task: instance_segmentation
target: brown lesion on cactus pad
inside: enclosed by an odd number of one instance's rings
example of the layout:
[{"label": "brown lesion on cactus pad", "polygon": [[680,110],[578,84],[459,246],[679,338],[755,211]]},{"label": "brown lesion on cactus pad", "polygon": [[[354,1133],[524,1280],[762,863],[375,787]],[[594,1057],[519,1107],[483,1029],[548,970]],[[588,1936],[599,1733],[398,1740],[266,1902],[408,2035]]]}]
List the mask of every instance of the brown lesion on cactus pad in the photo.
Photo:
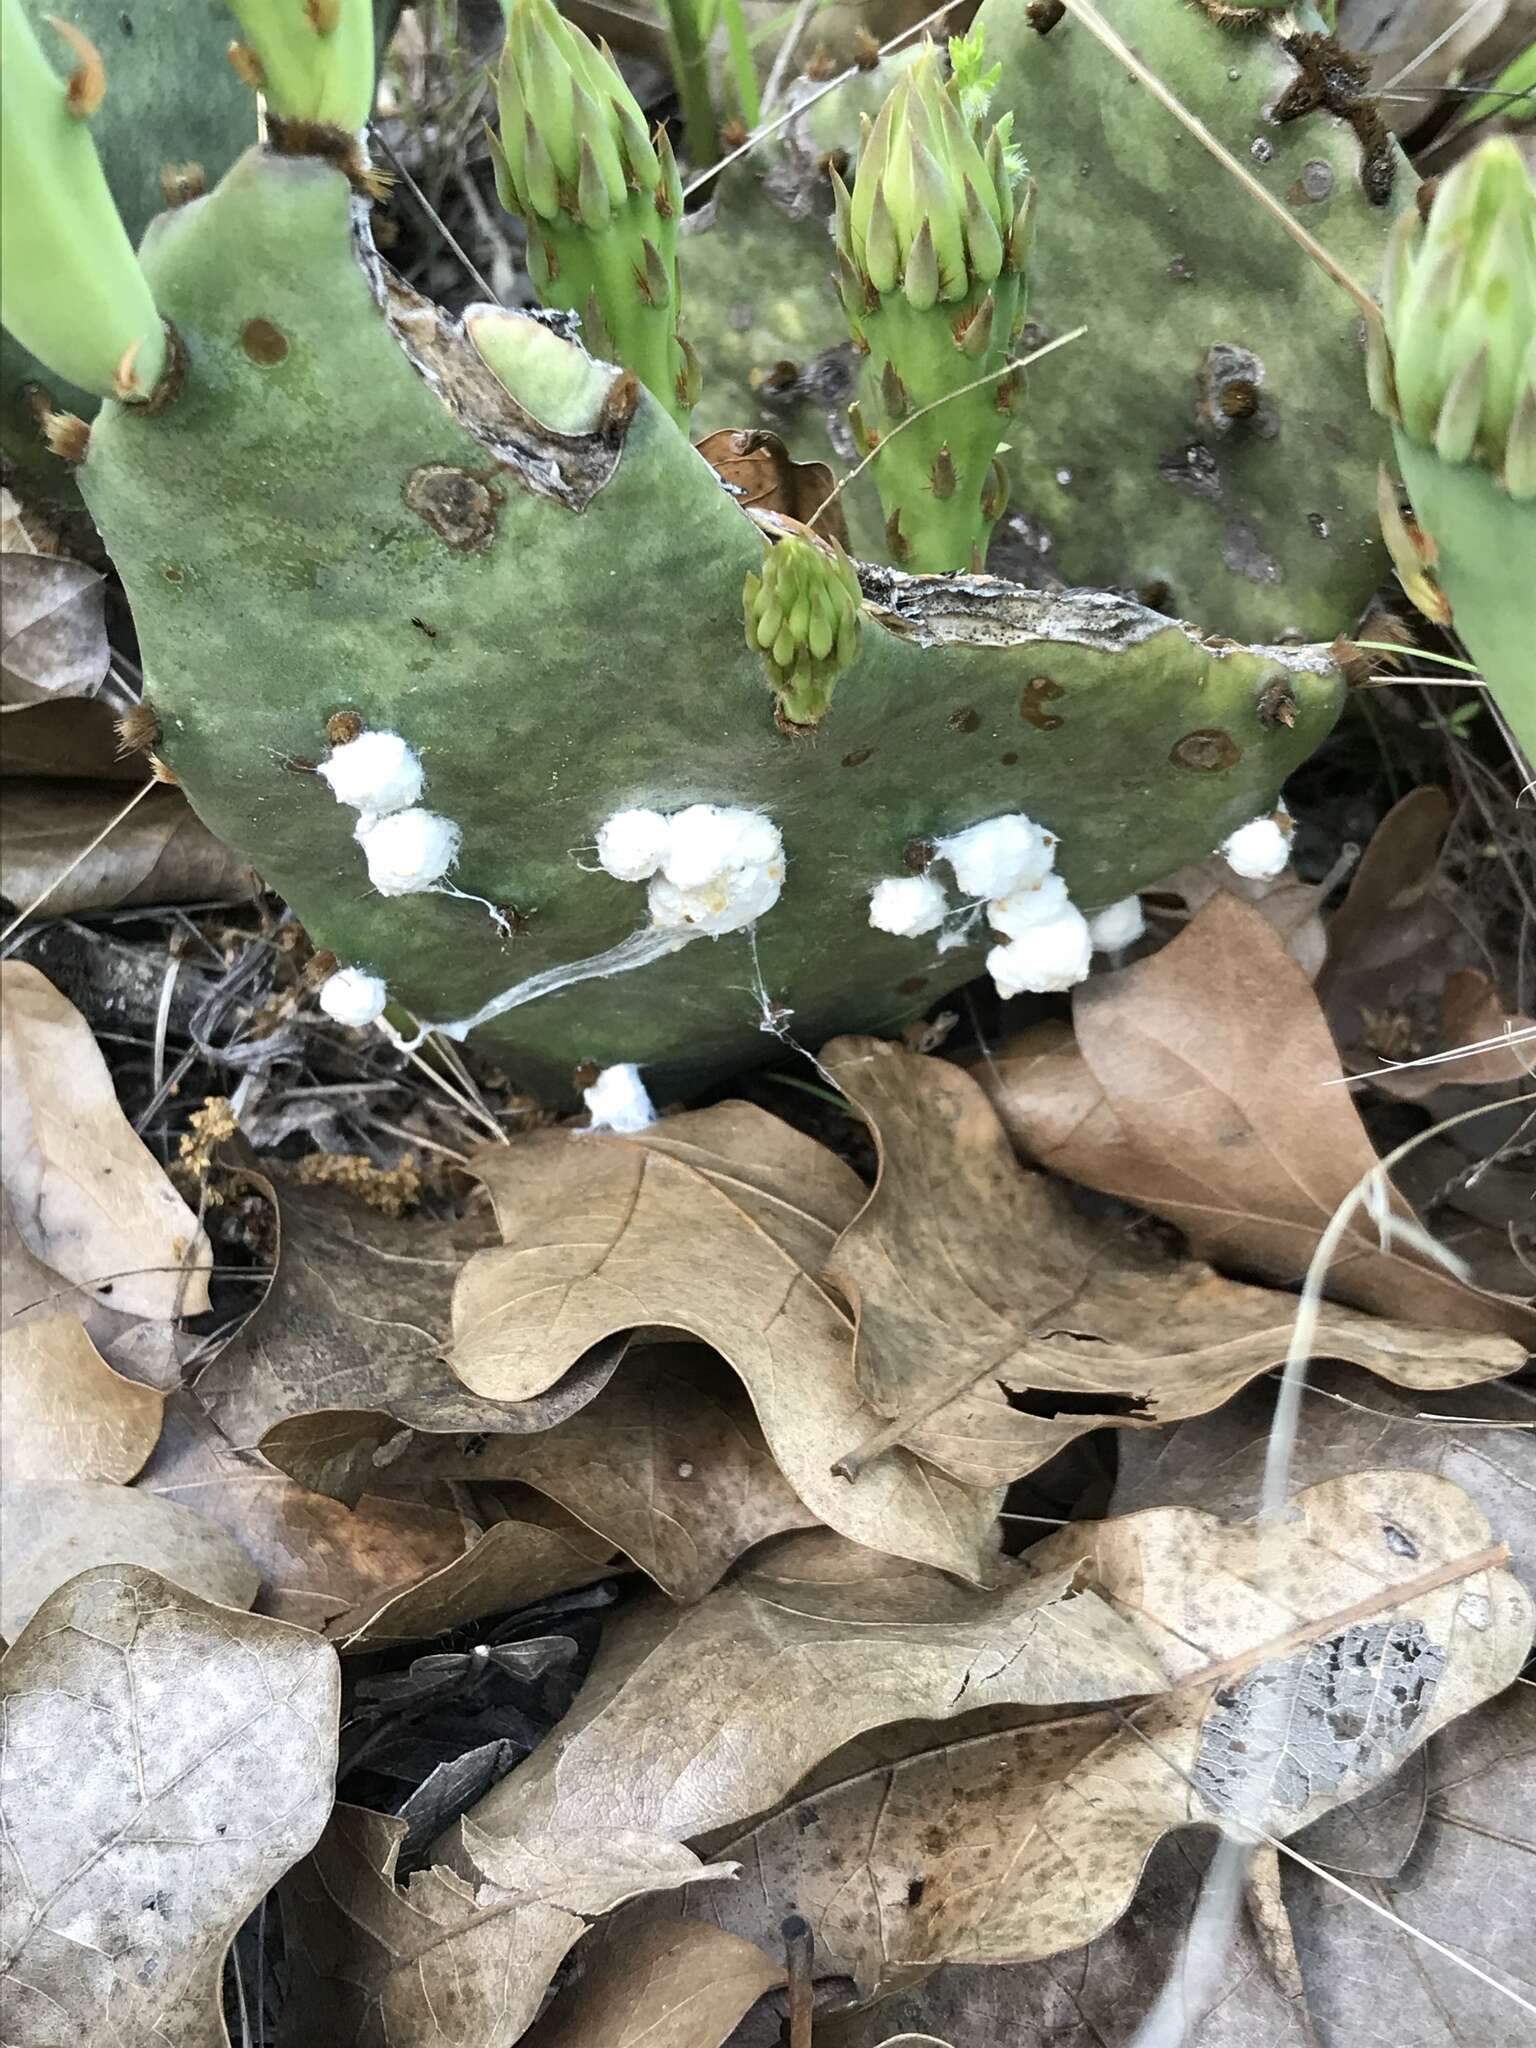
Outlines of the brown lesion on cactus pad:
[{"label": "brown lesion on cactus pad", "polygon": [[1195,772],[1208,773],[1225,772],[1235,766],[1242,756],[1242,750],[1230,734],[1220,728],[1203,728],[1185,734],[1170,751],[1169,758],[1171,765]]},{"label": "brown lesion on cactus pad", "polygon": [[913,837],[906,842],[902,854],[902,864],[906,873],[914,875],[925,873],[937,856],[937,845],[931,838]]},{"label": "brown lesion on cactus pad", "polygon": [[949,729],[967,734],[973,733],[978,730],[981,722],[979,714],[974,707],[966,706],[958,709],[951,714],[946,722]]},{"label": "brown lesion on cactus pad", "polygon": [[1038,675],[1027,683],[1021,695],[1020,717],[1040,732],[1056,731],[1065,724],[1063,715],[1048,711],[1045,706],[1065,696],[1065,687],[1050,676]]},{"label": "brown lesion on cactus pad", "polygon": [[428,463],[412,471],[402,486],[403,501],[449,546],[461,552],[480,552],[495,538],[498,511],[505,500],[503,491],[486,479],[490,472],[478,474],[448,464]]},{"label": "brown lesion on cactus pad", "polygon": [[1196,374],[1195,420],[1198,427],[1218,436],[1230,434],[1239,425],[1262,438],[1272,438],[1279,430],[1279,419],[1272,404],[1264,394],[1265,368],[1261,357],[1241,344],[1218,341],[1207,346]]},{"label": "brown lesion on cactus pad", "polygon": [[843,757],[841,764],[844,768],[855,768],[866,764],[872,756],[873,749],[867,747],[852,751]]},{"label": "brown lesion on cactus pad", "polygon": [[922,992],[928,985],[927,977],[920,975],[913,975],[904,979],[896,985],[897,993],[903,996],[911,996]]},{"label": "brown lesion on cactus pad", "polygon": [[365,722],[359,713],[350,708],[342,708],[330,714],[325,723],[325,736],[330,746],[339,747],[358,739],[365,729]]},{"label": "brown lesion on cactus pad", "polygon": [[241,346],[250,360],[262,366],[271,366],[283,361],[290,351],[287,338],[276,324],[261,315],[246,321],[241,331]]},{"label": "brown lesion on cactus pad", "polygon": [[1256,715],[1261,726],[1272,730],[1279,727],[1294,728],[1298,713],[1298,699],[1291,681],[1284,673],[1273,676],[1266,680],[1259,693],[1256,704]]},{"label": "brown lesion on cactus pad", "polygon": [[1344,122],[1353,132],[1361,152],[1360,181],[1369,202],[1384,206],[1391,197],[1398,159],[1390,130],[1368,89],[1371,70],[1369,58],[1344,48],[1329,35],[1312,32],[1283,38],[1283,46],[1298,68],[1298,75],[1275,102],[1271,117],[1282,124],[1321,110]]}]

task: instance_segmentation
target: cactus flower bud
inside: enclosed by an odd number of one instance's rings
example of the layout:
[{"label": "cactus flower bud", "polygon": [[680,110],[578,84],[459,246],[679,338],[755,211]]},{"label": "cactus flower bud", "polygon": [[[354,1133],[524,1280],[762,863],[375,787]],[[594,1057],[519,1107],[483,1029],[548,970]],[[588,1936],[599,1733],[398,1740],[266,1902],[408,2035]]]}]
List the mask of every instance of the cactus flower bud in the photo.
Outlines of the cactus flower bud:
[{"label": "cactus flower bud", "polygon": [[893,553],[904,566],[927,572],[980,566],[1002,499],[989,480],[999,432],[998,396],[988,372],[1002,373],[1022,309],[1022,269],[1029,236],[1032,194],[1010,142],[1011,116],[983,134],[981,118],[998,69],[983,73],[980,33],[952,41],[953,76],[943,78],[939,54],[930,43],[901,75],[864,138],[851,194],[834,174],[839,285],[851,329],[864,347],[857,433],[879,452],[874,468]]},{"label": "cactus flower bud", "polygon": [[649,135],[643,113],[605,45],[594,44],[548,0],[514,0],[507,6],[507,34],[497,78],[501,133],[491,137],[498,192],[506,208],[523,216],[529,230],[529,267],[543,302],[581,315],[589,347],[635,372],[678,422],[685,422],[697,394],[697,373],[678,335],[677,239],[682,212],[681,185],[664,130]]},{"label": "cactus flower bud", "polygon": [[1450,622],[1461,636],[1531,765],[1536,767],[1536,678],[1530,658],[1529,591],[1536,578],[1536,187],[1515,140],[1495,136],[1482,144],[1438,182],[1425,220],[1408,210],[1393,229],[1382,293],[1383,333],[1373,337],[1369,369],[1372,401],[1393,421],[1398,461],[1416,518],[1411,528],[1400,518],[1390,487],[1383,498],[1384,525],[1409,596],[1438,623]]},{"label": "cactus flower bud", "polygon": [[823,543],[807,534],[788,534],[768,549],[761,574],[748,573],[743,591],[747,645],[766,662],[783,724],[799,727],[813,726],[827,714],[837,677],[857,659],[862,627],[862,592],[852,563],[837,542]]}]

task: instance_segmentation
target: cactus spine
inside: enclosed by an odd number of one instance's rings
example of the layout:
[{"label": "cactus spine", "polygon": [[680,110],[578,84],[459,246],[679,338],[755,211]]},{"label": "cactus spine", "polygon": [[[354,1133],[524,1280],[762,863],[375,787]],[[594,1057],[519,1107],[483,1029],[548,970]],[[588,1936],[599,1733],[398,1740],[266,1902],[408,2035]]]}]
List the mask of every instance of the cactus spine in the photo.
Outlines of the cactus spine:
[{"label": "cactus spine", "polygon": [[903,567],[928,572],[982,567],[989,533],[1007,502],[1006,474],[996,456],[1001,432],[1021,390],[1017,371],[1001,376],[1022,317],[1023,270],[1031,228],[1034,193],[1010,144],[1011,117],[1004,117],[982,142],[974,100],[985,101],[987,81],[973,81],[981,51],[975,39],[956,39],[956,74],[945,83],[932,45],[902,75],[864,138],[852,195],[835,179],[839,292],[861,362],[859,396],[850,413],[856,443],[873,461],[890,553]]},{"label": "cactus spine", "polygon": [[650,136],[640,109],[605,45],[597,47],[547,0],[518,0],[507,9],[508,28],[498,78],[500,135],[492,139],[500,198],[527,222],[529,270],[543,303],[579,314],[590,350],[633,371],[681,425],[698,396],[695,360],[679,333],[680,289],[676,248],[683,203],[680,180],[664,129]]},{"label": "cactus spine", "polygon": [[87,124],[106,88],[100,57],[82,33],[61,28],[77,61],[67,83],[54,73],[18,0],[0,0],[4,45],[0,76],[0,319],[22,344],[63,378],[98,396],[145,401],[161,386],[169,361],[168,337],[106,184]]},{"label": "cactus spine", "polygon": [[1397,457],[1419,525],[1411,530],[1384,504],[1387,535],[1409,594],[1443,624],[1448,616],[1481,669],[1529,764],[1536,766],[1536,669],[1531,656],[1529,593],[1536,576],[1536,190],[1516,142],[1493,137],[1452,170],[1436,189],[1426,222],[1409,211],[1393,231],[1382,294],[1385,336],[1372,351],[1372,403],[1393,422]]}]

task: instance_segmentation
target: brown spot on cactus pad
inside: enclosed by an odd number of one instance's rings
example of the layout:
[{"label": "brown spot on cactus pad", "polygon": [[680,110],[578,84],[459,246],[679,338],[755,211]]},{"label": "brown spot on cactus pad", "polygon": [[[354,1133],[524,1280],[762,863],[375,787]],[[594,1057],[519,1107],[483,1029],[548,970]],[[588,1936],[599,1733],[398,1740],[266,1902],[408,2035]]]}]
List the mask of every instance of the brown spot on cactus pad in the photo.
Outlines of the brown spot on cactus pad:
[{"label": "brown spot on cactus pad", "polygon": [[897,984],[897,992],[905,997],[918,994],[927,987],[927,977],[920,975],[914,975],[906,978]]},{"label": "brown spot on cactus pad", "polygon": [[283,361],[289,353],[288,339],[273,322],[259,315],[246,321],[241,334],[241,345],[249,359],[262,366],[271,366]]},{"label": "brown spot on cactus pad", "polygon": [[1233,767],[1241,758],[1241,749],[1229,733],[1217,728],[1206,728],[1193,731],[1181,738],[1170,751],[1169,759],[1173,765],[1196,772],[1223,772]]},{"label": "brown spot on cactus pad", "polygon": [[476,552],[488,546],[495,535],[497,514],[503,500],[501,492],[467,470],[444,464],[430,463],[416,468],[406,479],[402,491],[404,502],[449,546],[462,552]]},{"label": "brown spot on cactus pad", "polygon": [[934,840],[914,836],[906,842],[902,854],[902,865],[907,874],[923,874],[936,858],[937,849]]},{"label": "brown spot on cactus pad", "polygon": [[1020,717],[1039,731],[1051,731],[1059,729],[1065,722],[1061,715],[1047,711],[1044,706],[1066,695],[1063,686],[1050,677],[1042,675],[1031,678],[1021,694]]},{"label": "brown spot on cactus pad", "polygon": [[947,723],[950,729],[968,734],[976,731],[981,723],[979,713],[971,706],[959,708],[949,716]]},{"label": "brown spot on cactus pad", "polygon": [[331,714],[326,721],[325,732],[328,743],[333,747],[338,747],[356,740],[364,730],[364,720],[354,709],[341,709]]},{"label": "brown spot on cactus pad", "polygon": [[852,768],[862,766],[871,758],[873,750],[867,747],[852,751],[843,757],[841,765],[846,768]]},{"label": "brown spot on cactus pad", "polygon": [[1278,673],[1266,682],[1257,699],[1256,714],[1261,725],[1270,730],[1278,726],[1294,727],[1297,717],[1298,705],[1295,690],[1289,676]]}]

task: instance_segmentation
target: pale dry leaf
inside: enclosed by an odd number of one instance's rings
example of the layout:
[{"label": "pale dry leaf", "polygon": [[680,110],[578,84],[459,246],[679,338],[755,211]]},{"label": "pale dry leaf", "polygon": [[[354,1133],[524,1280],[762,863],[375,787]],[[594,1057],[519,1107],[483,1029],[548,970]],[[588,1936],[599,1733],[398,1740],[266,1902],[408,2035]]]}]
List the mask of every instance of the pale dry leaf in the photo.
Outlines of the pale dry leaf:
[{"label": "pale dry leaf", "polygon": [[104,577],[85,565],[61,556],[8,550],[0,554],[0,609],[5,623],[0,638],[0,700],[7,705],[32,703],[56,697],[92,697],[109,672],[110,654],[104,623]]},{"label": "pale dry leaf", "polygon": [[612,1376],[622,1347],[581,1360],[544,1401],[507,1405],[470,1394],[444,1363],[454,1282],[466,1255],[491,1238],[484,1221],[388,1217],[337,1190],[300,1189],[252,1174],[245,1177],[275,1205],[281,1235],[273,1278],[258,1308],[197,1380],[197,1395],[223,1435],[239,1450],[262,1450],[302,1485],[353,1504],[373,1486],[376,1451],[407,1428],[442,1434],[544,1429],[581,1406]]},{"label": "pale dry leaf", "polygon": [[746,2010],[784,1975],[783,1966],[753,1944],[702,1922],[655,1921],[619,1941],[606,1940],[601,1929],[578,1952],[583,1969],[524,2038],[524,2048],[665,2048],[721,2048]]},{"label": "pale dry leaf", "polygon": [[724,1873],[725,1866],[705,1866],[680,1845],[622,1838],[553,1837],[526,1850],[511,1842],[482,1867],[461,1850],[462,1869],[437,1864],[396,1883],[395,1867],[407,1826],[401,1820],[339,1804],[318,1846],[280,1887],[291,1983],[278,2037],[278,2048],[440,2048],[447,2039],[475,2048],[516,2041],[533,2019],[555,1970],[594,1917],[638,1895]]},{"label": "pale dry leaf", "polygon": [[1402,90],[1414,96],[1393,115],[1393,126],[1408,130],[1433,109],[1435,91],[1475,66],[1479,75],[1495,75],[1502,62],[1530,38],[1532,24],[1527,0],[1396,0],[1388,7],[1376,0],[1342,0],[1338,10],[1338,38],[1346,47],[1371,57],[1370,90],[1382,91],[1403,72]]},{"label": "pale dry leaf", "polygon": [[84,1574],[51,1596],[0,1666],[6,1705],[1,1756],[7,1824],[0,1850],[10,1902],[4,1935],[5,2039],[19,2048],[111,2040],[114,2048],[224,2048],[219,1986],[225,1953],[237,1928],[284,1871],[313,1846],[333,1801],[340,1673],[334,1651],[310,1633],[195,1599],[140,1568],[110,1565]]},{"label": "pale dry leaf", "polygon": [[209,1306],[207,1280],[212,1254],[196,1218],[123,1116],[104,1060],[82,1015],[34,968],[12,960],[0,965],[0,1084],[3,1088],[3,1121],[0,1125],[0,1173],[20,1235],[33,1255],[65,1279],[124,1313],[159,1319],[203,1313]]},{"label": "pale dry leaf", "polygon": [[123,792],[117,784],[46,782],[8,784],[0,836],[0,895],[22,907],[45,895],[50,916],[128,905],[185,904],[252,894],[251,868],[206,829],[177,788],[157,787],[89,853],[84,852],[123,808]]},{"label": "pale dry leaf", "polygon": [[1391,1773],[1436,1730],[1502,1690],[1517,1674],[1530,1640],[1533,1605],[1490,1546],[1487,1520],[1454,1486],[1421,1474],[1374,1471],[1312,1488],[1293,1498],[1285,1523],[1228,1526],[1190,1509],[1155,1510],[1059,1532],[1036,1550],[1044,1569],[1071,1557],[1104,1599],[1133,1621],[1163,1666],[1166,1690],[1142,1706],[946,1740],[943,1730],[915,1731],[907,1755],[870,1761],[855,1751],[843,1778],[822,1770],[807,1795],[739,1837],[712,1837],[712,1848],[744,1864],[740,1884],[704,1895],[711,1918],[753,1940],[793,1905],[813,1923],[822,1969],[854,1978],[863,1993],[900,1985],[944,1960],[1000,1962],[1047,1958],[1094,1941],[1131,1903],[1143,1862],[1165,1832],[1197,1824],[1287,1836]]},{"label": "pale dry leaf", "polygon": [[0,719],[0,777],[7,785],[36,778],[105,783],[117,787],[119,807],[144,777],[143,759],[120,754],[114,707],[102,700],[65,699],[9,708]]},{"label": "pale dry leaf", "polygon": [[873,1726],[997,1703],[1051,1704],[1137,1694],[1159,1682],[1133,1627],[1118,1620],[1095,1596],[1074,1591],[1076,1562],[1040,1574],[998,1558],[994,1591],[958,1587],[933,1570],[861,1549],[827,1530],[779,1537],[728,1583],[653,1637],[630,1632],[615,1649],[622,1676],[614,1687],[602,1652],[589,1682],[601,1701],[595,1712],[579,1698],[572,1725],[487,1795],[470,1817],[490,1836],[556,1825],[619,1826],[680,1841],[773,1805],[831,1749]]},{"label": "pale dry leaf", "polygon": [[785,1231],[782,1204],[766,1202],[733,1152],[728,1175],[639,1141],[551,1130],[516,1141],[477,1169],[492,1183],[505,1172],[527,1191],[514,1205],[499,1200],[507,1242],[468,1261],[455,1291],[453,1367],[477,1394],[508,1402],[538,1397],[601,1340],[642,1326],[686,1332],[719,1352],[742,1378],[778,1467],[812,1516],[862,1544],[977,1578],[998,1501],[994,1490],[964,1487],[898,1449],[848,1484],[830,1470],[839,1453],[880,1420],[860,1396],[852,1373],[852,1328],[844,1311],[801,1265],[792,1247],[806,1242],[802,1216]]},{"label": "pale dry leaf", "polygon": [[[816,2018],[816,2048],[878,2048],[909,2031],[964,2048],[1134,2048],[1141,2026],[1177,1967],[1213,1845],[1195,1833],[1167,1837],[1153,1850],[1126,1914],[1084,1948],[1040,1961],[1003,1968],[945,1964],[922,1984],[856,2014]],[[1220,1971],[1195,2010],[1187,2010],[1180,2048],[1316,2048],[1303,2003],[1272,1974],[1247,1910],[1240,1914]],[[777,2019],[771,2028],[741,2032],[729,2048],[780,2048]]]},{"label": "pale dry leaf", "polygon": [[[1218,896],[1165,950],[1117,973],[1094,977],[1074,998],[1076,1044],[1114,1119],[1115,1135],[1095,1115],[1086,1080],[1075,1089],[1071,1128],[1055,1103],[1043,1108],[1052,1169],[1144,1206],[1178,1224],[1200,1255],[1289,1284],[1300,1279],[1336,1207],[1378,1160],[1348,1093],[1326,1023],[1305,978],[1260,915],[1230,896]],[[1355,1306],[1433,1328],[1503,1334],[1536,1346],[1536,1314],[1524,1304],[1480,1292],[1413,1254],[1382,1251],[1374,1225],[1358,1216],[1328,1274],[1328,1292]],[[1047,1066],[1011,1071],[1005,1057],[979,1073],[1020,1149],[1032,1153],[1043,1077],[1060,1078],[1060,1053]],[[1087,1141],[1079,1157],[1074,1130],[1085,1125]]]},{"label": "pale dry leaf", "polygon": [[7,1331],[0,1339],[0,1478],[7,1483],[81,1479],[126,1484],[141,1470],[161,1434],[165,1395],[120,1376],[100,1356],[77,1316],[56,1312]]},{"label": "pale dry leaf", "polygon": [[168,1401],[160,1440],[134,1491],[195,1511],[226,1529],[253,1561],[262,1578],[256,1611],[323,1632],[359,1608],[374,1609],[390,1596],[415,1587],[465,1555],[478,1532],[462,1515],[424,1502],[366,1494],[354,1509],[304,1488],[253,1454],[238,1452],[226,1442],[190,1393],[177,1393]]},{"label": "pale dry leaf", "polygon": [[[1407,1101],[1424,1101],[1442,1087],[1498,1087],[1511,1092],[1529,1084],[1536,1073],[1536,1019],[1508,1012],[1486,973],[1468,966],[1449,974],[1442,989],[1438,1045],[1426,1049],[1426,1064],[1393,1066],[1378,1060],[1356,1064],[1377,1092]],[[1458,1053],[1454,1059],[1434,1059],[1436,1052]]]},{"label": "pale dry leaf", "polygon": [[249,1610],[261,1584],[256,1568],[242,1547],[215,1521],[191,1509],[124,1486],[76,1481],[0,1487],[0,1634],[14,1642],[40,1606],[58,1588],[96,1566],[129,1565],[152,1571],[172,1586],[222,1606]]},{"label": "pale dry leaf", "polygon": [[541,1490],[623,1552],[677,1600],[694,1601],[710,1590],[733,1561],[753,1544],[813,1520],[773,1461],[740,1382],[704,1347],[651,1345],[632,1347],[622,1370],[594,1401],[561,1424],[535,1435],[423,1439],[392,1469],[428,1479],[483,1483],[514,1479]]},{"label": "pale dry leaf", "polygon": [[1356,1888],[1407,1925],[1394,1925],[1304,1869],[1286,1865],[1282,1882],[1310,2009],[1322,2048],[1528,2048],[1536,2021],[1505,1997],[1416,1938],[1415,1930],[1446,1946],[1531,2005],[1536,2003],[1536,1965],[1531,1942],[1531,1873],[1536,1856],[1536,1687],[1520,1683],[1436,1735],[1429,1744],[1427,1799],[1423,1827],[1410,1858],[1390,1880],[1355,1879]]},{"label": "pale dry leaf", "polygon": [[1176,904],[1187,921],[1217,894],[1227,893],[1252,906],[1269,923],[1309,980],[1315,980],[1325,962],[1328,941],[1320,910],[1333,885],[1331,880],[1316,885],[1303,882],[1289,865],[1278,877],[1251,878],[1238,875],[1218,851],[1204,861],[1181,868],[1142,894],[1145,906],[1158,924],[1168,921],[1166,912],[1159,916],[1165,903]]},{"label": "pale dry leaf", "polygon": [[[1536,1597],[1536,1394],[1520,1380],[1420,1396],[1383,1385],[1345,1365],[1328,1363],[1310,1369],[1291,1456],[1292,1484],[1302,1487],[1375,1466],[1418,1469],[1452,1481],[1475,1501],[1511,1548],[1511,1568]],[[1252,1513],[1257,1508],[1274,1415],[1275,1387],[1256,1382],[1214,1412],[1159,1431],[1123,1437],[1111,1510],[1116,1515],[1154,1507],[1197,1506],[1230,1518]]]},{"label": "pale dry leaf", "polygon": [[[942,1470],[978,1486],[1027,1474],[1083,1433],[1107,1424],[1142,1426],[1211,1409],[1287,1354],[1294,1309],[1289,1298],[1229,1280],[1113,1222],[1089,1221],[1054,1182],[1019,1166],[975,1074],[883,1041],[848,1037],[823,1048],[822,1064],[866,1116],[880,1141],[881,1171],[873,1197],[840,1240],[826,1270],[858,1311],[858,1376],[890,1420],[872,1438],[843,1446],[855,1468],[896,1438]],[[1315,1334],[1316,1351],[1355,1360],[1398,1382],[1427,1387],[1464,1384],[1518,1370],[1525,1348],[1511,1337],[1459,1334],[1328,1308]]]}]

